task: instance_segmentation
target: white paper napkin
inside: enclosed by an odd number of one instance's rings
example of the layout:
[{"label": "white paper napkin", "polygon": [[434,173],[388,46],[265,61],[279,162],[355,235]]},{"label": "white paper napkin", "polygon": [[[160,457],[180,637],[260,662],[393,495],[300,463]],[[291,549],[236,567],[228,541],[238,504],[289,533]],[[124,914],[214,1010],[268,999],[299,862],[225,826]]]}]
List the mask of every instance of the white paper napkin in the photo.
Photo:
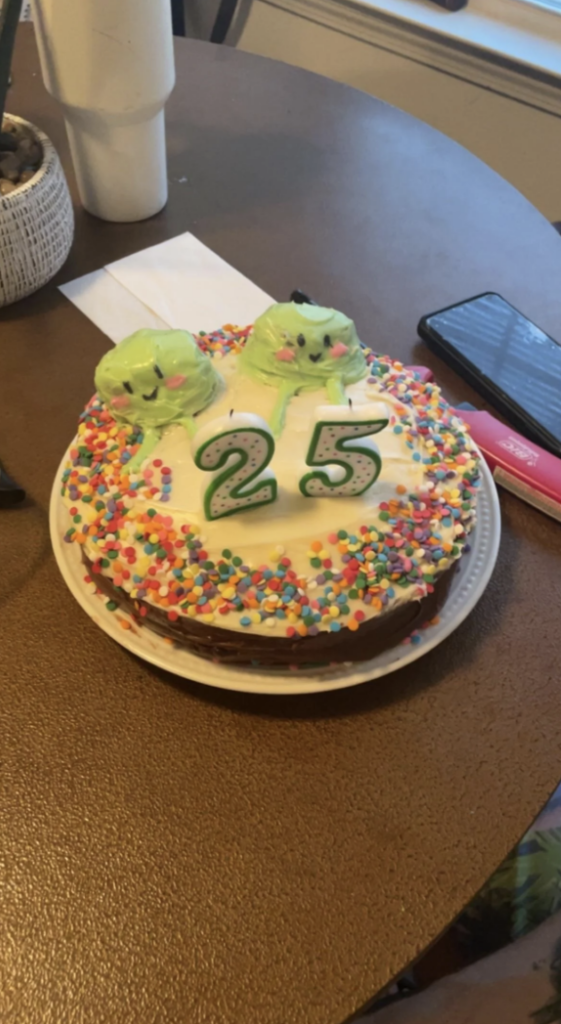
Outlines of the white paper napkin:
[{"label": "white paper napkin", "polygon": [[254,321],[274,300],[190,233],[186,233],[168,241],[141,251],[60,287],[61,291],[115,343],[141,327],[165,329],[171,327],[194,331],[215,329],[226,323],[234,323],[244,326]]}]

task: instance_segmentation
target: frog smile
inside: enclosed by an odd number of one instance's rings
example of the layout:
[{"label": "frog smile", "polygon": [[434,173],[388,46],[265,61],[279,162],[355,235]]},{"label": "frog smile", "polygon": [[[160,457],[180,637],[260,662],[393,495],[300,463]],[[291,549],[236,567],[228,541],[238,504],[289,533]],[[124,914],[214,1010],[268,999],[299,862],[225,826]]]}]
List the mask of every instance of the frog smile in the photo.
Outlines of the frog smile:
[{"label": "frog smile", "polygon": [[321,353],[313,354],[314,353],[309,354],[309,358],[312,362],[316,363],[317,361],[321,359],[322,353],[320,352]]},{"label": "frog smile", "polygon": [[143,394],[142,396],[143,400],[148,401],[152,401],[156,399],[158,394],[159,387],[157,385],[149,395],[147,395]]}]

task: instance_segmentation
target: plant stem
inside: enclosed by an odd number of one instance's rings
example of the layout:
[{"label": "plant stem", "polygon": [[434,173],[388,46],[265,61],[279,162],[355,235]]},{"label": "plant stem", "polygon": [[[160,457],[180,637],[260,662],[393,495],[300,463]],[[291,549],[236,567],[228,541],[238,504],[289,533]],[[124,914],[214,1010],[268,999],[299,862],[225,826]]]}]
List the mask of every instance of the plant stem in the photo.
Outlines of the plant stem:
[{"label": "plant stem", "polygon": [[18,26],[22,5],[22,0],[0,0],[0,130],[4,114],[6,100],[10,79],[10,71],[16,31]]}]

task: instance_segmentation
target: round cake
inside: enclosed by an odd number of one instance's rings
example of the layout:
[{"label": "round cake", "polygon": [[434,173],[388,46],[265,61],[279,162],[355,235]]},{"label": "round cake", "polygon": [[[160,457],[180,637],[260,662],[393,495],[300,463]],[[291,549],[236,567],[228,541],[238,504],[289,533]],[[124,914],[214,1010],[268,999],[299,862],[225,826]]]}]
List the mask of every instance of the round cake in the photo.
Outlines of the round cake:
[{"label": "round cake", "polygon": [[186,331],[138,331],[106,354],[95,372],[96,393],[83,412],[62,478],[62,496],[69,513],[65,541],[80,545],[86,583],[120,619],[123,628],[150,629],[204,657],[227,663],[297,667],[366,660],[406,639],[437,616],[476,519],[479,457],[464,424],[443,399],[438,388],[387,356],[374,355],[359,339],[353,321],[337,311],[306,304],[275,304],[249,328],[227,327],[195,336]]}]

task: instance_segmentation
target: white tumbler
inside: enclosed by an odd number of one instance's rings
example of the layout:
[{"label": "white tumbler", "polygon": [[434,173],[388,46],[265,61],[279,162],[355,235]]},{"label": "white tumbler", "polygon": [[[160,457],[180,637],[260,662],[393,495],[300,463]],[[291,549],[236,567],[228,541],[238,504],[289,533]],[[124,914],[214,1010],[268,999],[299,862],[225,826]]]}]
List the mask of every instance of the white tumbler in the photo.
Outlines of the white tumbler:
[{"label": "white tumbler", "polygon": [[81,201],[89,212],[105,220],[125,222],[146,219],[161,210],[167,199],[164,105],[173,87],[175,78],[170,0],[33,0],[33,15],[44,81],[48,91],[62,104]]}]

